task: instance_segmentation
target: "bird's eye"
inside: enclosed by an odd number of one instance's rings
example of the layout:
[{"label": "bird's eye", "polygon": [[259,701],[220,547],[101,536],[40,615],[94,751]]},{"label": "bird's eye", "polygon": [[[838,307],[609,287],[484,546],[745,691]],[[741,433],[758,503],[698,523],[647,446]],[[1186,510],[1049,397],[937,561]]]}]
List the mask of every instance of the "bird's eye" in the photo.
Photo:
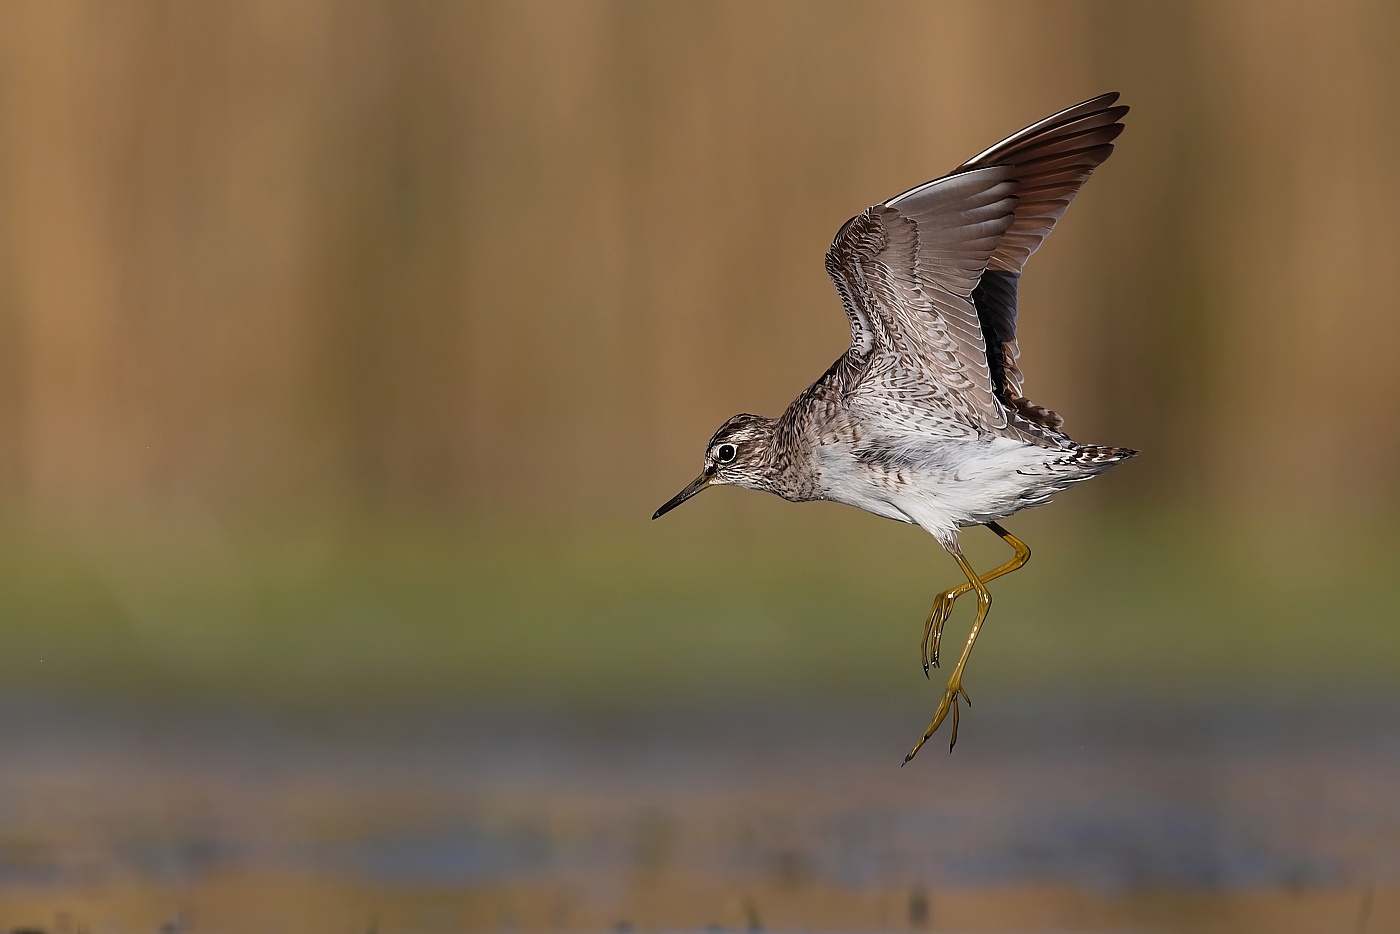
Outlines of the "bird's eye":
[{"label": "bird's eye", "polygon": [[731,443],[724,443],[717,448],[716,455],[717,461],[722,464],[726,464],[734,461],[737,455],[737,449],[735,445]]}]

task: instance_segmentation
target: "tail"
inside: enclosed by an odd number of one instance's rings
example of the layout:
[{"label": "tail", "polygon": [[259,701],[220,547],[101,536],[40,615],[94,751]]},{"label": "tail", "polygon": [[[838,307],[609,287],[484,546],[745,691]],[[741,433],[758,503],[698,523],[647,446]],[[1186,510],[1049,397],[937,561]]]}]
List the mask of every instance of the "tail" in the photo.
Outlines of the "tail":
[{"label": "tail", "polygon": [[1110,446],[1088,445],[1080,445],[1064,460],[1097,474],[1140,453],[1136,450]]}]

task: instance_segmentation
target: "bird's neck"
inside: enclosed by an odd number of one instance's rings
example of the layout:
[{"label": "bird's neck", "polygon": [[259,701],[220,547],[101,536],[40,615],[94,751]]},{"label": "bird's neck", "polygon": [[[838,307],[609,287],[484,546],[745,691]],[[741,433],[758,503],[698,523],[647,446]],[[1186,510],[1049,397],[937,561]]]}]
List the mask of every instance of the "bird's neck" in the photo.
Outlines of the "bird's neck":
[{"label": "bird's neck", "polygon": [[805,501],[816,497],[817,491],[810,467],[812,454],[810,440],[795,421],[789,417],[790,411],[782,417],[771,421],[771,433],[765,446],[766,459],[763,474],[766,480],[766,490],[791,501]]}]

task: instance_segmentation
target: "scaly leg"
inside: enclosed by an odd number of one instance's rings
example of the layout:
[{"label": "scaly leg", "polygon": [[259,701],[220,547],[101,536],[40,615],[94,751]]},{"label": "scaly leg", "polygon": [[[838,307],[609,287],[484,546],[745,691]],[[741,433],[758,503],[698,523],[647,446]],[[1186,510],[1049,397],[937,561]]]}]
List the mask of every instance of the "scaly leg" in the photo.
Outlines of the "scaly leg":
[{"label": "scaly leg", "polygon": [[965,646],[948,682],[946,690],[929,727],[903,761],[907,764],[939,727],[951,709],[953,716],[952,734],[950,740],[950,752],[956,742],[959,719],[958,699],[960,695],[970,706],[970,699],[962,686],[961,678],[977,636],[990,608],[991,596],[984,582],[979,578],[955,542],[947,549],[957,562],[968,579],[969,585],[976,594],[978,607],[977,612]]},{"label": "scaly leg", "polygon": [[[943,629],[951,613],[956,599],[973,589],[970,583],[964,583],[939,594],[926,621],[921,649],[925,675],[929,676],[930,667],[939,667],[939,650]],[[984,584],[1022,567],[1030,559],[1030,549],[1020,540],[1008,532],[995,521],[985,525],[1015,549],[1015,555],[1011,560],[980,577]]]}]

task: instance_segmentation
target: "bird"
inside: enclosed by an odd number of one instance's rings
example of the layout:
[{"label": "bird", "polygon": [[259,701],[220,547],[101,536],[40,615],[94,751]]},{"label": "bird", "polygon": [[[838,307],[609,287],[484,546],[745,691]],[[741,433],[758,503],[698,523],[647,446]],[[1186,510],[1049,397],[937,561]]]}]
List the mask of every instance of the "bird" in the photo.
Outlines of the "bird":
[{"label": "bird", "polygon": [[[740,413],[725,421],[707,442],[702,473],[653,513],[656,520],[708,487],[727,485],[773,493],[791,502],[833,501],[924,529],[951,555],[967,580],[938,594],[924,624],[921,653],[925,676],[938,667],[942,632],[957,600],[970,592],[977,600],[974,622],[929,725],[902,763],[910,762],[951,713],[950,752],[957,742],[960,701],[972,705],[962,681],[968,660],[991,606],[989,583],[1025,566],[1031,550],[999,522],[1138,454],[1130,448],[1076,443],[1065,433],[1063,416],[1025,397],[1017,337],[1018,285],[1025,263],[1051,231],[1090,175],[1112,152],[1128,109],[1112,91],[1052,114],[993,145],[948,173],[870,207],[842,224],[825,256],[825,266],[850,322],[851,346],[777,418]],[[979,574],[959,545],[959,531],[983,525],[1010,546],[1015,554],[1000,566]]]}]

